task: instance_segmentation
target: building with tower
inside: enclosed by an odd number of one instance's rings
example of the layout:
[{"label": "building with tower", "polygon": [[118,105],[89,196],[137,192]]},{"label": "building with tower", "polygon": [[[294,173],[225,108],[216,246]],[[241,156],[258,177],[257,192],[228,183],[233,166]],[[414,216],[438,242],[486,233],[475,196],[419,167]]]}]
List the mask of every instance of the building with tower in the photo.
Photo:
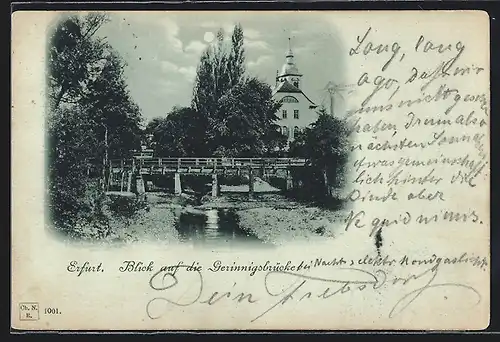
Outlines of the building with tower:
[{"label": "building with tower", "polygon": [[278,118],[277,124],[281,127],[282,133],[288,137],[288,141],[292,141],[297,133],[317,120],[318,116],[316,110],[318,106],[303,92],[301,81],[303,76],[299,71],[294,60],[294,55],[291,48],[291,43],[289,37],[289,47],[285,57],[286,60],[282,67],[281,71],[277,71],[276,78],[276,83],[273,92],[273,98],[277,101],[282,103]]}]

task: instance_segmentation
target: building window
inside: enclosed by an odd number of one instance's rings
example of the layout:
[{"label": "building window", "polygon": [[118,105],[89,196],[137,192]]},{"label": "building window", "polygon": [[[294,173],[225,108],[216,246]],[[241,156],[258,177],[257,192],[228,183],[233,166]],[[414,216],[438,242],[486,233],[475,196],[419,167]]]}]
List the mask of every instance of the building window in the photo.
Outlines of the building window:
[{"label": "building window", "polygon": [[293,132],[294,137],[298,136],[296,135],[300,133],[300,130],[298,126],[295,126]]},{"label": "building window", "polygon": [[299,119],[299,110],[294,110],[294,119]]},{"label": "building window", "polygon": [[282,118],[285,119],[287,118],[287,110],[282,110]]},{"label": "building window", "polygon": [[284,136],[285,135],[288,139],[289,135],[289,131],[287,126],[283,126],[282,128],[282,132]]},{"label": "building window", "polygon": [[298,99],[292,96],[286,96],[281,99],[281,102],[288,103],[297,103],[299,102]]}]

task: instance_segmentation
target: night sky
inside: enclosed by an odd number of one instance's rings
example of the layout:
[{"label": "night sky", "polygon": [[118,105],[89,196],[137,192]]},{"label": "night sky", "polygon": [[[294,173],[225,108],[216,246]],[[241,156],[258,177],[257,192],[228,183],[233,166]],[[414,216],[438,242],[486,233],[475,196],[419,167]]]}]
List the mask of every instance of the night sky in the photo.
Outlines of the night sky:
[{"label": "night sky", "polygon": [[175,106],[185,106],[190,104],[193,82],[201,53],[213,40],[218,29],[223,28],[229,37],[235,23],[240,22],[244,30],[247,70],[249,75],[256,76],[273,85],[277,69],[281,69],[288,46],[288,36],[291,39],[295,60],[300,72],[304,75],[302,84],[303,91],[314,101],[319,104],[327,99],[324,88],[329,81],[343,83],[343,62],[346,51],[337,33],[339,29],[331,16],[326,13],[262,12],[257,13],[231,12],[110,12],[111,21],[98,31],[98,35],[107,37],[108,42],[121,54],[127,64],[125,73],[131,94],[140,107],[146,120],[165,115]]}]

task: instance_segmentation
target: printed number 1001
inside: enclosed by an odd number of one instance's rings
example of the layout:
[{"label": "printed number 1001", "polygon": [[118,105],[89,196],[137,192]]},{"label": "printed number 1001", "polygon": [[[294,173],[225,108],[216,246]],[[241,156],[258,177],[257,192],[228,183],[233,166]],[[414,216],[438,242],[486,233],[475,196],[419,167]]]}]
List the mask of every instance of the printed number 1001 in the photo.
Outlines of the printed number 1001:
[{"label": "printed number 1001", "polygon": [[45,308],[44,313],[47,314],[52,315],[57,314],[61,314],[60,310],[57,308]]}]

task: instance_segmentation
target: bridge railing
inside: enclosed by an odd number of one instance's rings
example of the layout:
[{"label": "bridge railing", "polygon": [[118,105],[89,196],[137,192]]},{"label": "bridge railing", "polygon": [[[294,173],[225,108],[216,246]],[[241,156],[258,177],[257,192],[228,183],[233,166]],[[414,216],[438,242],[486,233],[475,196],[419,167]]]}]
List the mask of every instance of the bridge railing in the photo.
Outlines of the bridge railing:
[{"label": "bridge railing", "polygon": [[216,169],[225,168],[242,168],[246,167],[257,168],[263,167],[280,168],[303,166],[307,165],[306,159],[296,158],[216,158],[204,157],[200,158],[192,157],[184,157],[176,158],[168,157],[166,158],[147,158],[143,159],[113,160],[110,161],[112,168],[165,168],[169,169],[192,168],[212,168]]}]

